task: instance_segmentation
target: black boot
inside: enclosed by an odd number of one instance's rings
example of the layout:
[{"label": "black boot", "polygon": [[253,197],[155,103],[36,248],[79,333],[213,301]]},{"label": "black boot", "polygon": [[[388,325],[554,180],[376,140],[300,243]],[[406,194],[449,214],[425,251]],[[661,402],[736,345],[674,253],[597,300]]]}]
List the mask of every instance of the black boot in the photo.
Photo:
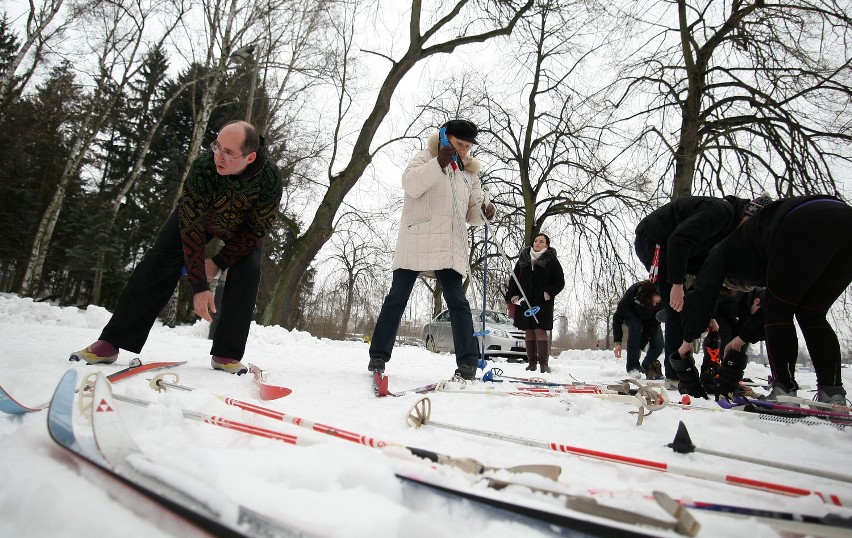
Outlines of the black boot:
[{"label": "black boot", "polygon": [[549,346],[547,340],[540,340],[536,342],[537,353],[537,357],[540,365],[540,373],[551,373],[548,365],[549,359]]},{"label": "black boot", "polygon": [[525,340],[526,350],[527,355],[528,359],[528,365],[525,370],[528,371],[536,371],[537,357],[536,340]]}]

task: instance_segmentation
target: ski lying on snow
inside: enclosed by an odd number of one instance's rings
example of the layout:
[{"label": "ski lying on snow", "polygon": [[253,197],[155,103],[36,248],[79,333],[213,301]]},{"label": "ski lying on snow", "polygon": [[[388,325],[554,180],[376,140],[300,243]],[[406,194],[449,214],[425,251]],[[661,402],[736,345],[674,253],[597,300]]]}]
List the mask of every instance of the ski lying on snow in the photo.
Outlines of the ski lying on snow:
[{"label": "ski lying on snow", "polygon": [[[397,478],[403,481],[433,490],[454,497],[460,497],[476,503],[525,517],[537,522],[541,522],[560,527],[568,531],[564,535],[571,537],[595,537],[608,538],[615,536],[628,538],[658,536],[656,532],[662,530],[658,525],[662,525],[667,529],[675,529],[677,522],[664,522],[650,518],[645,518],[639,514],[631,514],[637,518],[642,519],[642,524],[649,525],[649,528],[637,528],[637,524],[615,519],[606,520],[606,516],[577,511],[590,516],[589,519],[571,515],[544,510],[533,506],[505,500],[496,495],[490,496],[437,483],[415,476],[396,473]],[[681,533],[688,536],[695,536],[698,530],[696,522],[693,531]],[[594,500],[590,499],[587,505],[601,507]],[[573,504],[566,503],[569,509],[575,509]],[[628,511],[618,510],[626,515]]]},{"label": "ski lying on snow", "polygon": [[[131,361],[130,366],[107,376],[106,379],[111,382],[117,382],[144,372],[169,368],[185,364],[187,361],[163,361],[144,364],[137,358]],[[49,404],[45,403],[32,407],[27,406],[22,404],[14,398],[0,385],[0,412],[13,415],[20,415],[33,412],[38,412],[47,408]]]},{"label": "ski lying on snow", "polygon": [[[490,495],[439,483],[420,476],[402,473],[395,473],[399,478],[452,496],[464,498],[485,506],[529,517],[537,522],[560,526],[569,530],[568,536],[583,536],[606,537],[617,535],[622,536],[649,536],[644,529],[638,530],[633,525],[637,524],[664,529],[672,529],[678,526],[672,522],[642,518],[625,510],[616,515],[606,507],[589,511],[572,506],[565,506],[570,512],[549,510],[537,507],[524,499],[506,499],[502,493],[496,492]],[[388,443],[371,438],[367,438],[358,433],[339,430],[331,426],[317,424],[298,417],[287,417],[282,413],[267,408],[229,399],[231,405],[272,418],[297,424],[316,431],[376,448],[387,447]],[[297,446],[315,445],[318,441],[234,421],[182,409],[184,417],[248,434],[264,437]],[[465,462],[459,459],[425,450],[405,447],[411,454],[448,467],[457,467],[463,471],[477,475],[487,471],[528,472],[546,476],[557,466],[547,465],[531,465],[506,468],[489,468],[472,461]],[[147,407],[151,402],[118,395],[110,395],[114,400]],[[503,484],[529,488],[524,484],[500,480]],[[96,395],[94,408],[105,398]],[[591,497],[586,504],[598,504]],[[116,407],[109,401],[105,401],[112,408]],[[676,515],[675,519],[679,520],[684,516]],[[430,472],[439,473],[430,467]],[[387,455],[395,455],[392,451]]]},{"label": "ski lying on snow", "polygon": [[827,403],[794,396],[778,395],[777,399],[778,403],[788,405],[795,405],[806,406],[813,409],[822,410],[826,410],[838,412],[852,413],[852,407],[845,405]]},{"label": "ski lying on snow", "polygon": [[[79,443],[73,425],[73,412],[77,375],[76,371],[70,369],[59,383],[48,410],[48,431],[53,440],[77,458],[92,466],[112,480],[113,484],[131,490],[159,509],[157,516],[158,522],[171,518],[172,523],[182,526],[181,531],[194,531],[197,536],[201,534],[226,537],[261,536],[275,537],[294,537],[307,536],[302,532],[288,527],[250,509],[240,506],[234,521],[211,509],[201,502],[155,478],[140,473],[129,463],[129,457],[144,461],[144,457],[128,435],[109,393],[109,388],[102,374],[98,374],[98,379],[95,383],[96,394],[92,408],[92,432],[96,440],[99,453],[91,451]],[[138,505],[131,498],[127,500],[133,509]],[[221,496],[214,496],[221,504]],[[122,494],[118,499],[127,499]]]},{"label": "ski lying on snow", "polygon": [[160,361],[162,362],[142,363],[140,362],[136,364],[131,363],[131,365],[124,369],[107,376],[107,380],[114,383],[122,380],[148,371],[165,369],[186,364],[187,361]]},{"label": "ski lying on snow", "polygon": [[806,409],[795,407],[776,404],[762,400],[755,400],[742,397],[738,397],[731,401],[720,398],[719,405],[723,407],[746,411],[746,412],[790,418],[803,418],[820,419],[836,425],[845,426],[852,426],[852,415],[841,412],[823,411],[812,409]]},{"label": "ski lying on snow", "polygon": [[292,389],[281,386],[273,385],[268,382],[268,373],[257,366],[253,364],[249,364],[248,367],[259,390],[261,400],[272,400],[287,396],[292,393]]},{"label": "ski lying on snow", "polygon": [[0,412],[13,415],[20,415],[28,413],[41,411],[45,407],[29,407],[22,404],[16,400],[4,389],[0,386]]}]

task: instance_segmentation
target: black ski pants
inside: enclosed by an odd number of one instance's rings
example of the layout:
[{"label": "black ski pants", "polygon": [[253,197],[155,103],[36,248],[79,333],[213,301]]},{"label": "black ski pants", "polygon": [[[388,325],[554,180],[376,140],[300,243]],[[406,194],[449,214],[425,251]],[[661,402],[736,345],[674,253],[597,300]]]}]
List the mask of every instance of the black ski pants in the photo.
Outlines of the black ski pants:
[{"label": "black ski pants", "polygon": [[[664,336],[664,374],[667,379],[678,380],[678,374],[671,365],[670,358],[678,349],[683,341],[683,330],[680,312],[675,311],[670,305],[670,295],[672,286],[667,279],[667,254],[666,245],[662,244],[660,250],[657,287],[665,313]],[[637,257],[649,271],[652,263],[656,242],[638,234],[635,239],[634,246]]]},{"label": "black ski pants", "polygon": [[798,350],[798,342],[793,317],[797,321],[815,369],[818,386],[841,386],[841,354],[837,335],[826,319],[827,311],[852,281],[852,207],[840,202],[828,200],[817,200],[804,203],[790,211],[783,219],[768,246],[766,298],[763,302],[767,350],[773,379],[792,389]]},{"label": "black ski pants", "polygon": [[[140,352],[158,315],[168,302],[181,276],[184,265],[183,245],[180,237],[178,212],[174,211],[169,217],[160,230],[153,244],[133,271],[120,296],[112,317],[103,330],[100,338],[120,348],[136,353]],[[223,292],[218,324],[213,340],[211,355],[239,360],[243,357],[261,277],[262,241],[255,250],[230,267]]]}]

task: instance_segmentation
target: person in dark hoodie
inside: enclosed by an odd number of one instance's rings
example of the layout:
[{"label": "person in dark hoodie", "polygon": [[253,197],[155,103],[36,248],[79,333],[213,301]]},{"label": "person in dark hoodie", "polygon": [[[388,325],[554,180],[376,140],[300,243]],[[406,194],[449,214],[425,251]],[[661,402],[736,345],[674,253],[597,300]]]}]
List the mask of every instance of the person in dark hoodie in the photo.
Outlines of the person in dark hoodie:
[{"label": "person in dark hoodie", "polygon": [[[549,344],[547,331],[552,329],[554,318],[554,298],[564,287],[564,274],[556,254],[556,250],[550,246],[550,239],[546,234],[540,233],[533,238],[532,246],[521,250],[513,272],[518,280],[510,279],[506,299],[512,303],[521,307],[515,309],[514,326],[525,331],[525,343],[529,363],[526,370],[535,371],[537,362],[542,373],[550,372],[549,365]],[[534,316],[527,316],[523,313],[535,308],[540,307]],[[522,301],[524,295],[530,304]]]},{"label": "person in dark hoodie", "polygon": [[[669,358],[683,339],[680,314],[683,305],[684,289],[687,275],[697,275],[710,249],[730,233],[741,219],[749,200],[730,196],[720,198],[697,196],[686,196],[665,204],[642,219],[637,226],[634,246],[638,258],[650,272],[656,266],[657,272],[656,277],[665,312],[665,377],[675,383],[678,378],[675,370],[670,367]],[[658,266],[653,265],[656,258]]]},{"label": "person in dark hoodie", "polygon": [[774,385],[768,399],[783,395],[793,395],[797,389],[794,374],[798,351],[798,341],[793,319],[797,321],[815,368],[819,401],[838,405],[846,402],[841,376],[840,347],[836,333],[826,319],[827,311],[852,281],[852,207],[835,197],[821,195],[798,197],[776,201],[747,216],[736,230],[710,252],[691,292],[687,294],[683,315],[683,343],[670,360],[679,373],[681,381],[680,392],[704,397],[708,391],[727,396],[737,389],[747,362],[747,355],[731,348],[724,357],[719,375],[709,391],[695,380],[694,367],[689,340],[701,333],[713,311],[721,286],[743,290],[759,286],[767,288],[758,313],[763,317],[763,331],[753,323],[747,324],[752,329],[740,329],[739,341],[755,341],[764,336]]},{"label": "person in dark hoodie", "polygon": [[[658,359],[663,350],[664,344],[660,323],[656,318],[656,313],[662,309],[661,297],[654,283],[647,279],[634,284],[627,289],[618,304],[612,318],[613,338],[615,344],[614,351],[615,357],[620,358],[622,353],[623,325],[628,327],[628,337],[626,359],[626,370],[631,377],[638,379],[643,372],[648,379],[659,379],[662,375],[662,367]],[[644,361],[640,364],[641,349],[648,345]]]},{"label": "person in dark hoodie", "polygon": [[[160,230],[152,246],[136,266],[119,298],[115,311],[96,342],[70,356],[72,360],[83,360],[90,364],[115,362],[120,348],[136,353],[140,352],[159,313],[168,302],[185,268],[187,279],[194,292],[193,301],[195,314],[208,321],[212,321],[211,313],[216,313],[214,297],[208,286],[220,270],[230,270],[222,299],[218,325],[211,349],[211,367],[228,373],[241,374],[247,371],[242,361],[260,281],[263,240],[276,219],[283,190],[282,178],[276,165],[267,158],[263,139],[252,124],[244,121],[232,121],[222,127],[209,152],[202,153],[193,163],[177,209],[170,215]],[[205,246],[213,237],[225,242],[220,252],[211,258],[205,257]]]}]

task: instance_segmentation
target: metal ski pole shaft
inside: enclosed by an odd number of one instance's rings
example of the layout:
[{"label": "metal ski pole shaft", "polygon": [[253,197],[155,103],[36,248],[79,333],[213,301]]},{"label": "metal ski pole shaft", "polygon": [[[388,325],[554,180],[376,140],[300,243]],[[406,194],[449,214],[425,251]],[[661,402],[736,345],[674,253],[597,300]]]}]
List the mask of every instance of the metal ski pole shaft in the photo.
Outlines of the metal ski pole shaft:
[{"label": "metal ski pole shaft", "polygon": [[[536,316],[537,310],[533,307],[525,293],[517,277],[514,272],[511,261],[503,249],[501,244],[495,241],[496,244],[500,253],[506,262],[509,268],[509,272],[513,280],[518,288],[521,295],[528,308],[527,312],[524,314],[530,313],[528,317],[532,317],[538,324],[538,320]],[[480,204],[479,209],[479,213],[484,222],[489,222],[485,215]]]},{"label": "metal ski pole shaft", "polygon": [[[428,450],[403,445],[381,440],[355,432],[316,422],[305,418],[289,415],[280,411],[221,395],[214,395],[228,405],[269,418],[305,428],[317,432],[365,446],[380,449],[391,447],[403,448],[413,455],[436,463],[449,465],[476,474],[491,470],[507,470],[511,472],[531,472],[556,480],[561,472],[561,467],[547,464],[531,464],[502,468],[489,467],[471,458],[458,458]],[[150,385],[156,390],[160,390],[164,388],[173,388],[185,391],[193,391],[192,387],[166,381],[162,378],[169,376],[174,377],[177,381],[177,375],[173,373],[164,373],[152,378]],[[391,451],[386,454],[394,455]]]},{"label": "metal ski pole shaft", "polygon": [[427,425],[535,447],[616,463],[640,467],[662,472],[770,492],[790,496],[804,496],[815,495],[825,503],[840,506],[850,506],[852,500],[841,496],[793,486],[720,473],[709,470],[692,468],[601,451],[566,445],[559,443],[532,439],[439,422],[431,420],[431,401],[427,398],[422,398],[409,409],[406,420],[410,427],[418,427]]},{"label": "metal ski pole shaft", "polygon": [[665,445],[678,453],[684,453],[696,452],[727,459],[733,459],[753,464],[776,468],[814,476],[817,476],[847,483],[852,483],[852,476],[790,464],[755,458],[738,454],[734,454],[696,447],[692,442],[688,432],[684,423],[681,420],[673,442]]}]

